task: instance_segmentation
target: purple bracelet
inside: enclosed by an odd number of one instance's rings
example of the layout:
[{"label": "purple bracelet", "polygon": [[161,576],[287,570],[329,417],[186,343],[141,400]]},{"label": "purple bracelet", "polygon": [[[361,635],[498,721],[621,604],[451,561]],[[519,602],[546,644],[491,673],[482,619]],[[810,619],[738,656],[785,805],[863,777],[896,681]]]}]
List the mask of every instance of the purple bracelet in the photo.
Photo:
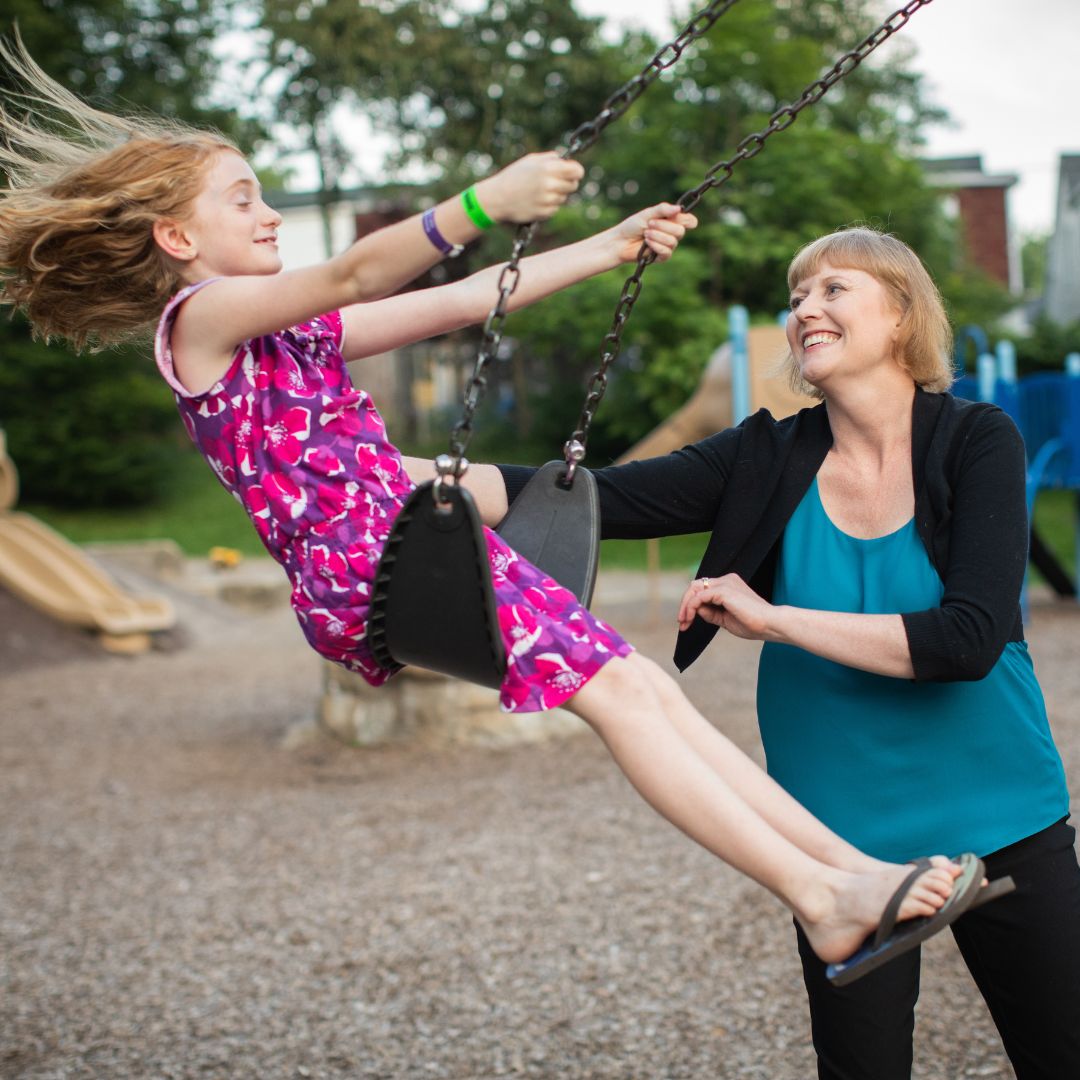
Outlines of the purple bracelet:
[{"label": "purple bracelet", "polygon": [[434,209],[428,209],[422,216],[422,223],[425,234],[433,245],[441,252],[444,257],[455,257],[461,254],[464,249],[463,245],[449,243],[440,232],[435,222]]}]

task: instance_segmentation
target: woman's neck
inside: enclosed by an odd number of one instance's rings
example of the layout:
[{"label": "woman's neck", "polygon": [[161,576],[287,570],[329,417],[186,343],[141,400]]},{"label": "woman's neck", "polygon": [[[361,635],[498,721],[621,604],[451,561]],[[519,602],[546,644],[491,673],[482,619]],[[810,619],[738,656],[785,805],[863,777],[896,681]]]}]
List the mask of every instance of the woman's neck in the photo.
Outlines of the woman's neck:
[{"label": "woman's neck", "polygon": [[871,455],[883,460],[896,450],[909,451],[911,441],[912,411],[916,386],[910,377],[903,373],[903,378],[891,378],[882,383],[865,381],[846,387],[840,392],[826,393],[826,407],[833,439],[833,451],[845,457]]}]

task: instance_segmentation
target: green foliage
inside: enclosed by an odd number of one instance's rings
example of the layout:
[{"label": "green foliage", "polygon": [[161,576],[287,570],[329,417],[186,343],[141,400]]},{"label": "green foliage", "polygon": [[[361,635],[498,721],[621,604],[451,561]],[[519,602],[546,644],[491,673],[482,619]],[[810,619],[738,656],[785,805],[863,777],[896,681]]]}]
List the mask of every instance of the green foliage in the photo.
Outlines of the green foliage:
[{"label": "green foliage", "polygon": [[[653,56],[659,44],[640,32],[614,42],[600,34],[601,20],[581,16],[569,0],[486,0],[466,6],[445,0],[89,0],[9,0],[28,46],[49,72],[110,108],[125,100],[155,111],[216,124],[247,140],[273,123],[286,142],[268,169],[282,171],[291,150],[314,151],[323,190],[332,190],[354,169],[339,129],[343,108],[362,110],[398,147],[386,167],[399,177],[417,166],[435,175],[424,194],[442,195],[529,150],[553,147]],[[616,454],[684,401],[725,332],[723,312],[736,301],[757,312],[773,312],[786,303],[785,267],[799,244],[855,220],[879,224],[909,241],[935,271],[957,321],[983,321],[1005,309],[1005,294],[964,270],[954,232],[916,161],[922,129],[940,115],[926,106],[902,33],[851,74],[695,207],[702,223],[669,265],[649,269],[591,439],[592,455]],[[881,13],[869,0],[803,0],[735,6],[583,156],[588,171],[578,210],[567,209],[542,231],[537,247],[573,239],[642,206],[674,198],[701,183],[710,169],[870,31]],[[618,283],[611,274],[514,316],[506,324],[522,355],[518,373],[533,391],[503,422],[523,436],[559,446],[572,428],[618,297]],[[266,73],[246,127],[208,106],[220,70],[213,39],[242,20]],[[152,400],[155,392],[137,385],[122,353],[64,364],[86,376],[83,397],[115,418],[121,382],[130,401]],[[472,266],[506,257],[506,233],[494,230],[470,253]],[[47,349],[31,361],[3,366],[24,378],[51,368]],[[0,413],[11,412],[7,397],[43,399],[35,385],[8,383]],[[149,456],[162,422],[150,405]],[[699,3],[682,2],[674,26],[682,26]],[[17,434],[20,456],[35,457],[26,434]],[[81,430],[83,401],[77,423],[53,421],[58,431]],[[41,473],[63,476],[68,466],[58,463]],[[70,458],[64,439],[53,440],[54,451]],[[57,414],[64,412],[63,396],[48,398]],[[124,428],[134,436],[142,427],[130,417]],[[22,340],[14,352],[39,349]]]},{"label": "green foliage", "polygon": [[1021,242],[1021,270],[1025,294],[1031,296],[1041,296],[1045,290],[1049,234],[1026,235]]},{"label": "green foliage", "polygon": [[[601,461],[617,455],[685,402],[696,385],[712,351],[726,338],[726,319],[708,300],[704,286],[711,268],[702,251],[684,249],[671,262],[645,270],[641,294],[626,325],[619,357],[609,374],[610,383],[590,439],[590,460]],[[634,269],[629,267],[587,282],[516,314],[511,327],[518,346],[530,357],[535,382],[532,412],[535,418],[535,433],[556,450],[575,428],[589,378],[600,362],[624,281]]]},{"label": "green foliage", "polygon": [[168,389],[154,370],[146,349],[131,347],[77,357],[62,349],[33,341],[24,321],[0,321],[0,424],[6,431],[9,452],[18,469],[23,498],[38,503],[73,506],[149,503],[159,496],[168,479],[170,461],[186,439]]},{"label": "green foliage", "polygon": [[936,268],[932,261],[928,260],[932,270],[937,270],[936,277],[950,320],[955,328],[972,325],[987,327],[996,324],[1016,305],[1016,300],[1000,282],[970,267],[947,264],[944,272]]},{"label": "green foliage", "polygon": [[1067,354],[1071,352],[1080,352],[1080,321],[1064,327],[1041,315],[1035,322],[1029,335],[1020,338],[1008,332],[1002,335],[1012,340],[1016,348],[1018,373],[1022,374],[1038,370],[1061,371]]},{"label": "green foliage", "polygon": [[228,25],[231,11],[242,0],[63,0],[6,0],[4,14],[0,19],[0,34],[9,35],[15,24],[31,55],[45,71],[82,97],[103,108],[116,111],[146,111],[218,128],[249,146],[259,131],[228,110],[210,107],[209,100],[218,75],[218,62],[214,54],[215,39]]},{"label": "green foliage", "polygon": [[58,507],[38,504],[28,497],[20,501],[20,508],[39,517],[75,543],[130,542],[167,538],[176,542],[186,554],[204,556],[212,546],[232,547],[250,555],[265,554],[265,550],[242,507],[222,487],[197,450],[186,439],[172,455],[169,462],[168,485],[154,502],[143,506],[104,506],[88,508]]},{"label": "green foliage", "polygon": [[359,107],[376,128],[395,134],[397,148],[387,164],[392,171],[415,165],[439,167],[432,192],[451,191],[530,150],[551,148],[580,119],[580,101],[601,101],[616,83],[616,50],[597,36],[600,20],[582,18],[566,0],[489,0],[477,10],[462,11],[444,0],[388,0],[375,6],[348,0],[296,3],[292,0],[262,0],[261,27],[268,32],[265,41],[267,120],[292,126],[300,137],[296,148],[315,152],[323,190],[333,190],[351,163],[333,115],[343,105]]},{"label": "green foliage", "polygon": [[[6,428],[10,452],[19,470],[24,498],[37,503],[71,506],[133,505],[150,503],[162,493],[177,446],[186,440],[168,390],[154,370],[148,347],[131,347],[78,358],[64,349],[33,341],[23,320],[0,320],[0,424]],[[95,105],[115,112],[147,111],[221,129],[246,146],[257,136],[256,126],[208,103],[218,78],[218,62],[213,52],[216,34],[225,26],[235,0],[66,0],[62,3],[33,0],[9,0],[0,21],[0,33],[10,34],[15,24],[29,52],[50,75]]]}]

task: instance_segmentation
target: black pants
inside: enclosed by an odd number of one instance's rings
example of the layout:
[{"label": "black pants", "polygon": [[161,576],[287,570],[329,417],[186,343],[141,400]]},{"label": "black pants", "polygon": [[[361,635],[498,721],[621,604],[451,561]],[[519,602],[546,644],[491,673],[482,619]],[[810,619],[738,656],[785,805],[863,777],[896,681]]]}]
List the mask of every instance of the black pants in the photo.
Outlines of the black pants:
[{"label": "black pants", "polygon": [[[964,959],[989,1008],[1018,1080],[1066,1080],[1080,1077],[1080,874],[1074,846],[1075,830],[1065,820],[984,858],[990,880],[1009,873],[1016,882],[1017,891],[962,916],[951,928]],[[913,1057],[914,1008],[919,994],[920,950],[914,949],[846,987],[834,988],[825,978],[825,965],[814,955],[800,929],[798,937],[810,1009],[819,1080],[909,1080]]]}]

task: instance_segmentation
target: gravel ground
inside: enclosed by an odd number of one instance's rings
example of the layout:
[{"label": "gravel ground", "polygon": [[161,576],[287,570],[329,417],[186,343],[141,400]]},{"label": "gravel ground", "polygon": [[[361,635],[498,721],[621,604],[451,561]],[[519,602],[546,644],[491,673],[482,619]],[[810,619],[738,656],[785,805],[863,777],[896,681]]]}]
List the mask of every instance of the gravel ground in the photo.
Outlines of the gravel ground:
[{"label": "gravel ground", "polygon": [[[214,600],[173,592],[184,622],[167,649],[133,659],[107,655],[77,632],[55,627],[0,592],[0,1076],[16,1078],[489,1078],[744,1078],[809,1080],[815,1071],[790,919],[776,900],[686,841],[636,798],[592,734],[506,749],[403,747],[358,751],[322,735],[295,746],[284,734],[314,713],[321,671],[285,608],[248,614]],[[915,1075],[920,1080],[1011,1077],[995,1031],[949,937],[927,946]],[[1056,733],[1074,783],[1080,776],[1080,610],[1037,602],[1030,637]],[[689,696],[726,732],[760,759],[752,708],[756,645],[728,640],[683,678]],[[648,654],[666,661],[672,641],[670,597],[650,619],[638,583],[607,578],[600,610]]]}]

